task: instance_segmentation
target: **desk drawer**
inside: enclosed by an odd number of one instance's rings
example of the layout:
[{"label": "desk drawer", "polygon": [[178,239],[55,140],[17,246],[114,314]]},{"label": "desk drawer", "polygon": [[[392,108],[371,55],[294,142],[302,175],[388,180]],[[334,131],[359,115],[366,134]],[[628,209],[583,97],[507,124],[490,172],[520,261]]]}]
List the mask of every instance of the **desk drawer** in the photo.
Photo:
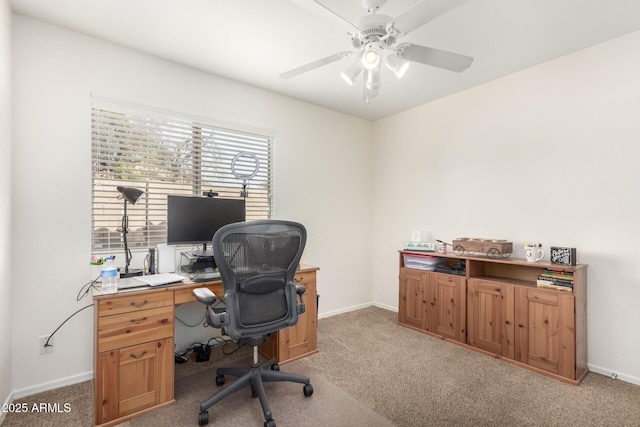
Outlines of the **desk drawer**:
[{"label": "desk drawer", "polygon": [[196,300],[192,293],[193,289],[201,288],[205,287],[211,290],[216,296],[220,297],[224,296],[224,290],[223,292],[222,282],[218,281],[219,282],[207,283],[203,283],[196,286],[191,286],[187,288],[181,289],[176,289],[175,292],[174,301],[176,305],[196,301]]},{"label": "desk drawer", "polygon": [[147,292],[128,295],[116,296],[110,298],[102,299],[98,302],[98,317],[114,315],[124,313],[150,309],[160,307],[173,305],[173,293],[165,291],[159,291],[155,292]]},{"label": "desk drawer", "polygon": [[135,345],[173,336],[174,331],[173,312],[173,306],[168,306],[144,310],[140,310],[128,313],[102,317],[98,318],[98,353],[101,353],[129,346]]},{"label": "desk drawer", "polygon": [[309,283],[315,282],[315,272],[297,272],[294,277],[294,283],[299,284],[306,285]]}]

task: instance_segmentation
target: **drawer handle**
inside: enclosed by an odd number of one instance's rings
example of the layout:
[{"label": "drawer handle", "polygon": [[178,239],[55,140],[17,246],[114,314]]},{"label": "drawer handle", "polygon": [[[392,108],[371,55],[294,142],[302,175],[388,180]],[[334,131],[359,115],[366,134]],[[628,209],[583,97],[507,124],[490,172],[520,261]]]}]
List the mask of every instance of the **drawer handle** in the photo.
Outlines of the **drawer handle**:
[{"label": "drawer handle", "polygon": [[294,277],[294,281],[300,283],[302,281],[302,277]]},{"label": "drawer handle", "polygon": [[147,303],[148,303],[148,300],[144,300],[141,304],[137,304],[133,301],[132,300],[131,305],[137,308],[139,308],[143,306]]},{"label": "drawer handle", "polygon": [[137,356],[132,353],[130,355],[131,358],[138,359],[142,358],[147,352],[147,350],[145,350],[139,355],[141,356]]},{"label": "drawer handle", "polygon": [[131,319],[130,321],[131,323],[135,323],[145,321],[147,320],[147,317],[146,316],[140,319]]}]

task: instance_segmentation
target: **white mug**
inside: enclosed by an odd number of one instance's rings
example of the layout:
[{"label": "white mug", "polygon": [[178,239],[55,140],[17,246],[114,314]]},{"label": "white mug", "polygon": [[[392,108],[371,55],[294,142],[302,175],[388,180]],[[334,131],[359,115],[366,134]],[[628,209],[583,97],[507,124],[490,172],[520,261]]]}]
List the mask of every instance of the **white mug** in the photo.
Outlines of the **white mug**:
[{"label": "white mug", "polygon": [[526,246],[525,245],[524,252],[527,262],[530,262],[534,263],[540,261],[544,256],[544,251],[540,248],[538,247]]}]

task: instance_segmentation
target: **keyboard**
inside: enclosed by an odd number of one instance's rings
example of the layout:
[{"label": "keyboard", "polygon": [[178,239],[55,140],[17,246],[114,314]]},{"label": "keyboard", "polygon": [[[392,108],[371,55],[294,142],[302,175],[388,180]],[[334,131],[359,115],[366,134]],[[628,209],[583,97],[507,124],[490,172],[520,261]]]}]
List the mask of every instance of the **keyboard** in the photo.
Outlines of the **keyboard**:
[{"label": "keyboard", "polygon": [[148,285],[153,286],[159,286],[168,284],[172,283],[181,282],[186,278],[182,275],[171,273],[158,273],[160,274],[155,274],[143,276],[137,276],[133,278]]}]

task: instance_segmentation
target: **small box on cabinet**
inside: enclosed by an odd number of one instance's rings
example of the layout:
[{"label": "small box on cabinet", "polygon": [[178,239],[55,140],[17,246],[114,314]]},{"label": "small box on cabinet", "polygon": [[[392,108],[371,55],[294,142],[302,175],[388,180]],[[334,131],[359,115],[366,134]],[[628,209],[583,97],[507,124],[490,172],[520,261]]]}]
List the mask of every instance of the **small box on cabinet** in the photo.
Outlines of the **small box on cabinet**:
[{"label": "small box on cabinet", "polygon": [[577,255],[576,248],[560,247],[553,247],[553,245],[550,249],[550,259],[551,263],[556,264],[575,266],[577,262],[576,263],[576,259]]}]

